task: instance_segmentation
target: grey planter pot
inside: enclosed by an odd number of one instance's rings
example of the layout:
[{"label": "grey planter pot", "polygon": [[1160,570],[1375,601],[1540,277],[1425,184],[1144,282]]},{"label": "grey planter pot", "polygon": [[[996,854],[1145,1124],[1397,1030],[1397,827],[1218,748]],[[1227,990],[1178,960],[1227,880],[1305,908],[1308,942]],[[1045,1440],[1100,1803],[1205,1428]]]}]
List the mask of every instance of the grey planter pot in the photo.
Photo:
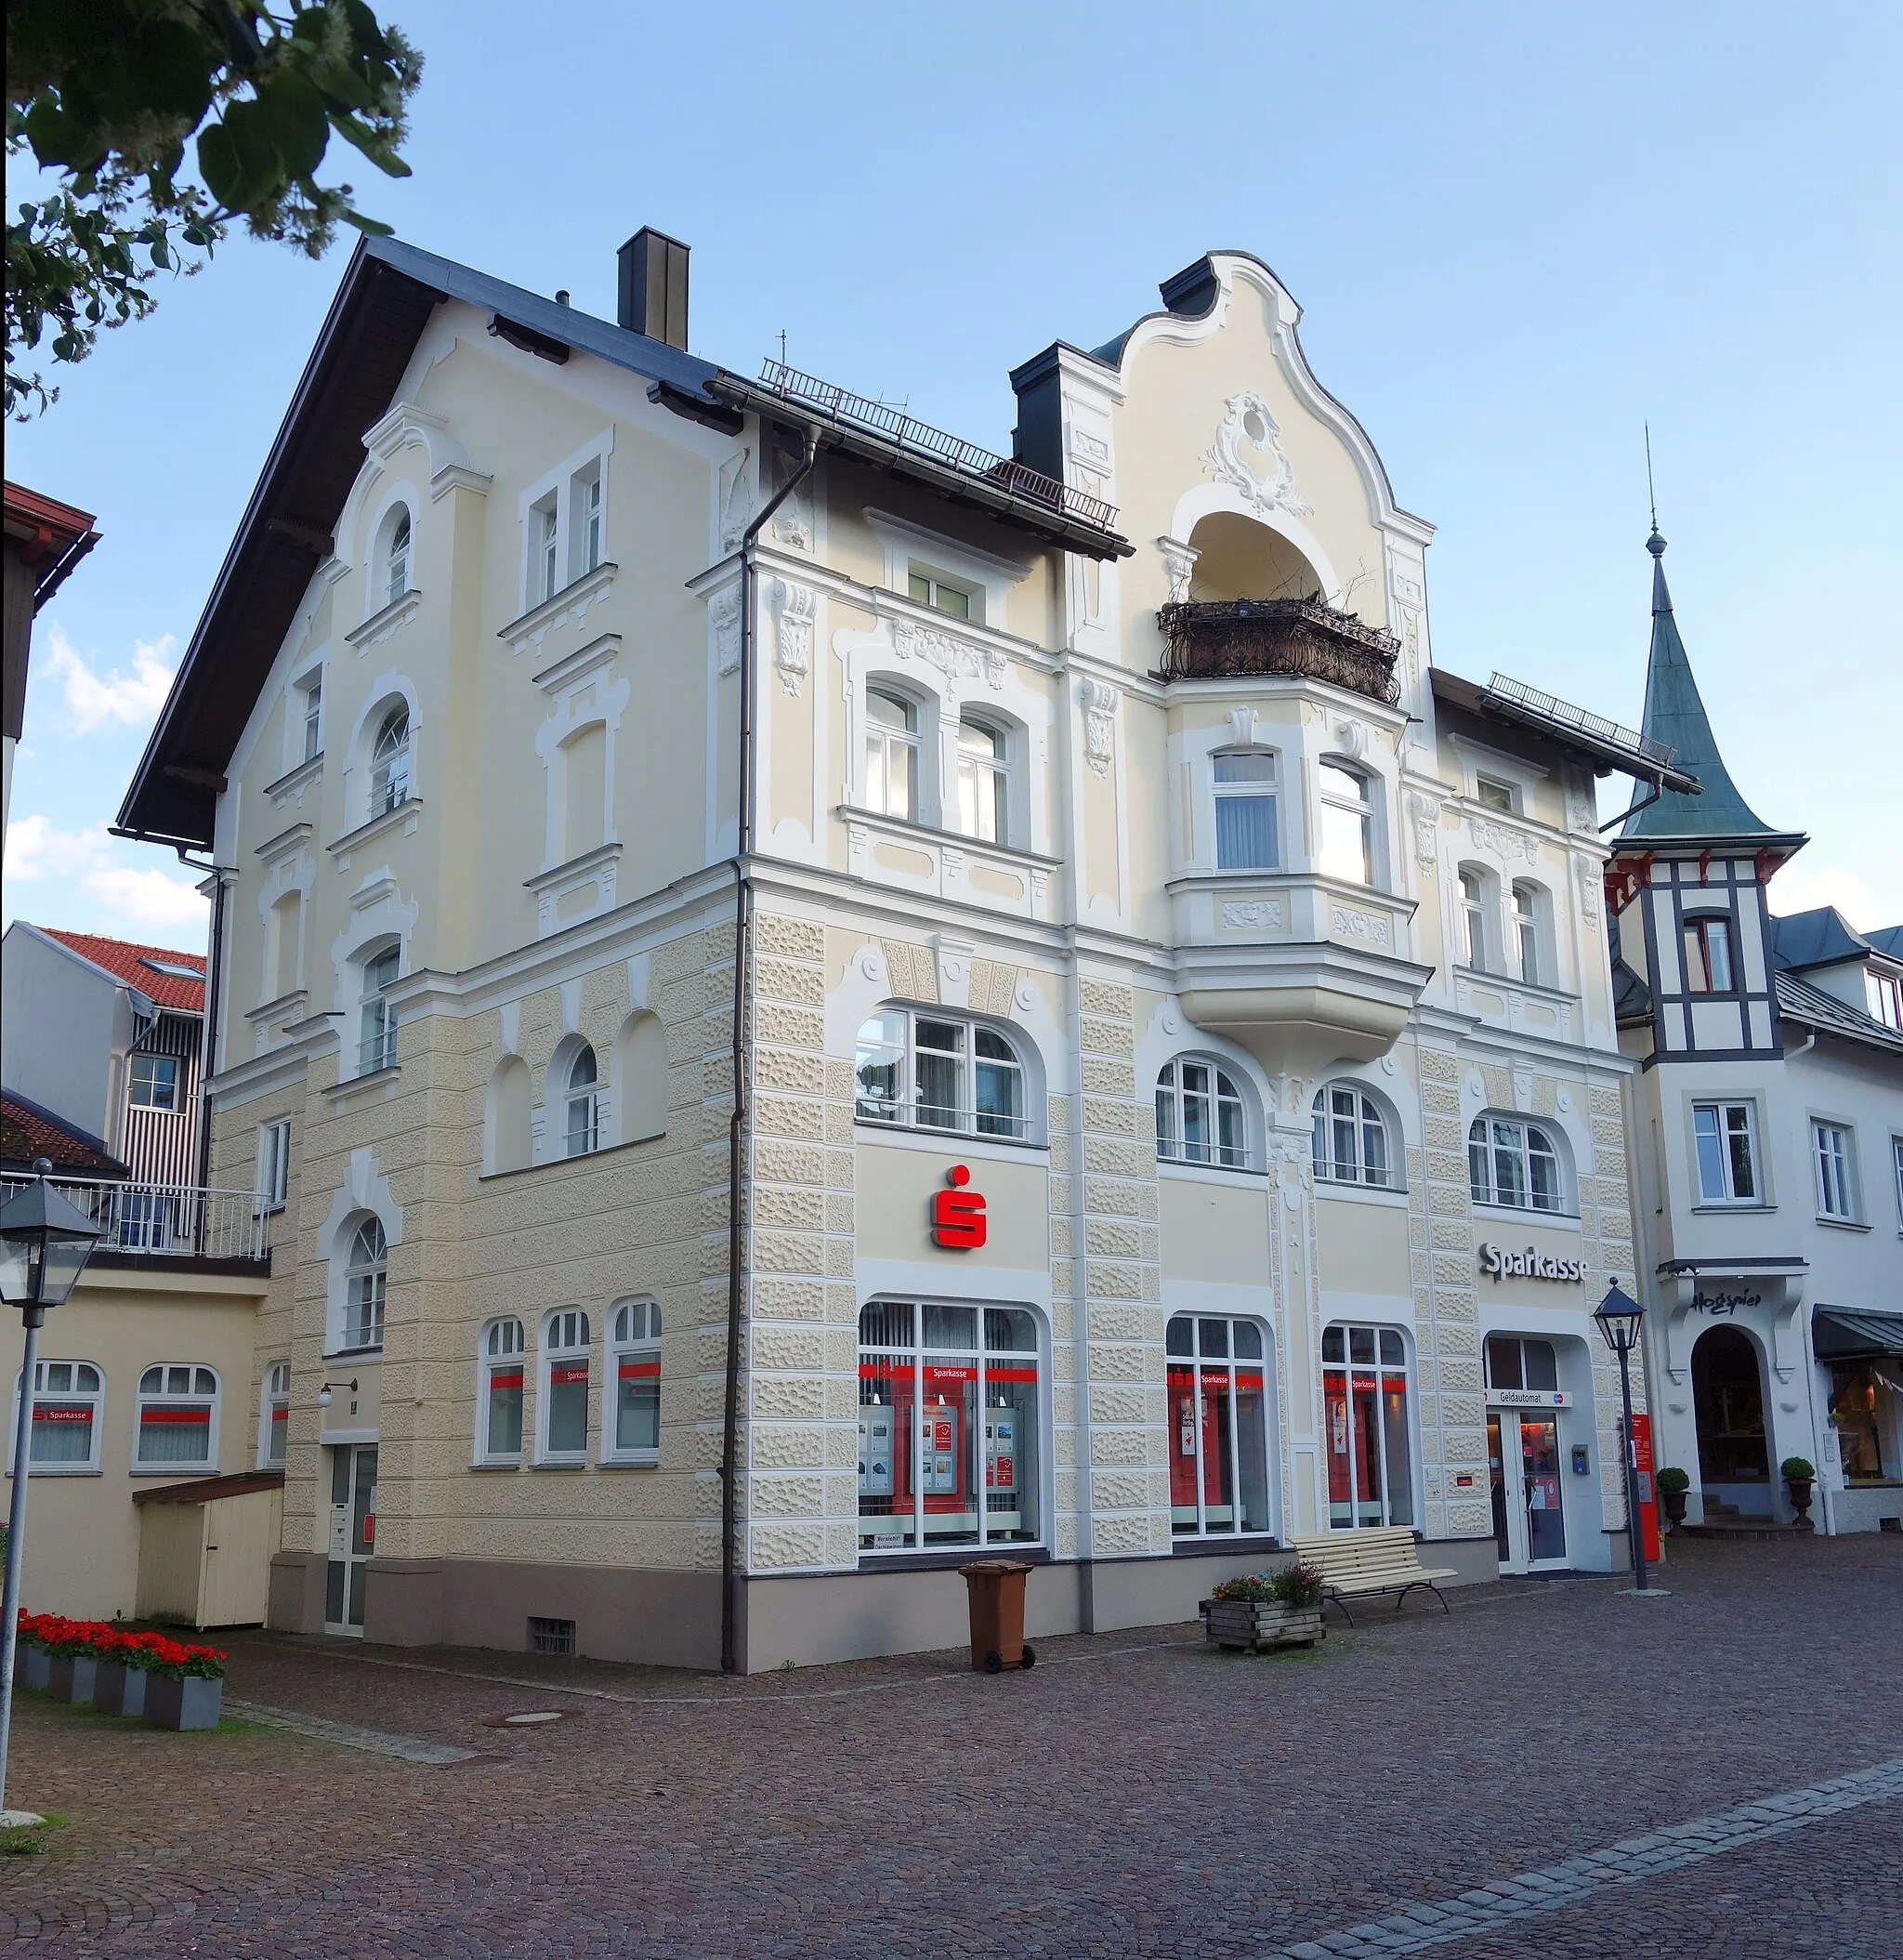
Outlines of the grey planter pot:
[{"label": "grey planter pot", "polygon": [[125,1663],[101,1661],[98,1665],[93,1704],[103,1711],[136,1719],[143,1717],[148,1674],[142,1669],[129,1667]]},{"label": "grey planter pot", "polygon": [[1216,1600],[1210,1603],[1206,1627],[1207,1638],[1219,1646],[1256,1652],[1263,1649],[1293,1646],[1309,1647],[1325,1636],[1320,1608],[1293,1608],[1282,1604]]},{"label": "grey planter pot", "polygon": [[51,1657],[46,1651],[35,1645],[17,1647],[20,1681],[29,1688],[46,1691],[49,1683]]},{"label": "grey planter pot", "polygon": [[80,1705],[90,1704],[94,1697],[98,1663],[93,1657],[49,1656],[47,1690],[52,1698]]},{"label": "grey planter pot", "polygon": [[223,1679],[196,1677],[175,1678],[161,1675],[148,1675],[144,1693],[143,1719],[148,1725],[174,1730],[211,1730],[217,1725],[221,1707]]}]

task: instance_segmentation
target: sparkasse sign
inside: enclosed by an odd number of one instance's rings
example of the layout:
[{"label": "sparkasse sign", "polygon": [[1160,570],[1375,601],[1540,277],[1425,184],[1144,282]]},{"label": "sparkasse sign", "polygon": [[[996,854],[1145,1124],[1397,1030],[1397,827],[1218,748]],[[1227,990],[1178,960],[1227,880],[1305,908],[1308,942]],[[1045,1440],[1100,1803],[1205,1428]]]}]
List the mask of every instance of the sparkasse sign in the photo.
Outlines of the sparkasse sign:
[{"label": "sparkasse sign", "polygon": [[1510,1277],[1525,1277],[1555,1282],[1582,1282],[1586,1276],[1584,1261],[1552,1257],[1530,1246],[1522,1252],[1513,1252],[1486,1241],[1476,1247],[1481,1269],[1496,1280]]}]

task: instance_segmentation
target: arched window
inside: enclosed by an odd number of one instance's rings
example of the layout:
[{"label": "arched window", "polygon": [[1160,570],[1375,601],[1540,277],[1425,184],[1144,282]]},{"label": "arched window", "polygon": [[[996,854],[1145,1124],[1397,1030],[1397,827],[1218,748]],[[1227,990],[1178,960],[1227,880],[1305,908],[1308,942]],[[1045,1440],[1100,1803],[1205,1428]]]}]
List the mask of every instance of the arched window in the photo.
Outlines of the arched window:
[{"label": "arched window", "polygon": [[1169,1454],[1173,1532],[1177,1535],[1227,1535],[1270,1531],[1266,1381],[1264,1335],[1260,1324],[1249,1319],[1172,1317],[1166,1328],[1166,1375],[1170,1407]]},{"label": "arched window", "polygon": [[1040,1355],[1037,1325],[1030,1312],[1017,1309],[878,1300],[863,1308],[860,1322],[860,1545],[866,1551],[930,1550],[962,1546],[1042,1543]]},{"label": "arched window", "polygon": [[866,703],[866,808],[894,817],[915,822],[918,812],[918,740],[916,709],[902,698],[877,689],[868,689]]},{"label": "arched window", "polygon": [[1388,1189],[1397,1182],[1385,1124],[1378,1105],[1364,1092],[1349,1084],[1333,1084],[1319,1091],[1312,1105],[1312,1157],[1317,1177]]},{"label": "arched window", "polygon": [[1248,1154],[1243,1099],[1232,1077],[1211,1060],[1183,1057],[1163,1065],[1154,1092],[1158,1157],[1184,1163],[1247,1168]]},{"label": "arched window", "polygon": [[1463,869],[1459,875],[1461,900],[1462,959],[1474,971],[1487,971],[1487,944],[1486,917],[1488,898],[1484,878],[1476,869]]},{"label": "arched window", "polygon": [[263,1378],[259,1425],[259,1467],[266,1468],[281,1468],[286,1464],[287,1453],[290,1384],[290,1363],[285,1361],[274,1363],[266,1371]]},{"label": "arched window", "polygon": [[1273,869],[1278,866],[1277,759],[1273,753],[1253,752],[1217,752],[1213,757],[1216,859],[1217,869]]},{"label": "arched window", "polygon": [[506,1317],[491,1322],[483,1333],[480,1354],[481,1391],[479,1400],[478,1456],[484,1462],[514,1462],[519,1460],[522,1440],[525,1335],[520,1319]]},{"label": "arched window", "polygon": [[218,1380],[212,1368],[164,1363],[145,1369],[138,1382],[134,1470],[154,1467],[211,1469],[216,1467]]},{"label": "arched window", "polygon": [[363,962],[360,1026],[359,1074],[367,1074],[394,1065],[397,1059],[397,1014],[386,993],[399,977],[400,948],[392,944]]},{"label": "arched window", "polygon": [[1520,979],[1531,984],[1542,984],[1543,980],[1539,945],[1540,930],[1538,888],[1529,883],[1516,881],[1512,888],[1514,919]]},{"label": "arched window", "polygon": [[579,1463],[585,1460],[588,1430],[590,1322],[587,1312],[578,1309],[563,1309],[547,1315],[543,1330],[541,1418],[541,1460],[546,1463]]},{"label": "arched window", "polygon": [[596,1057],[592,1046],[583,1046],[575,1055],[568,1071],[565,1090],[565,1155],[572,1157],[595,1151],[599,1142],[599,1097]]},{"label": "arched window", "polygon": [[1003,731],[968,716],[960,721],[958,739],[958,827],[965,835],[1000,844],[1009,842],[1008,791],[1008,739]]},{"label": "arched window", "polygon": [[[100,1369],[85,1361],[40,1360],[35,1362],[28,1456],[31,1474],[83,1473],[98,1467],[99,1440],[105,1391]],[[9,1475],[17,1470],[16,1451],[20,1378],[17,1374],[12,1416],[8,1426],[7,1464]]]},{"label": "arched window", "polygon": [[391,528],[385,559],[384,604],[393,604],[409,591],[412,551],[412,524],[408,510],[404,507],[396,517]]},{"label": "arched window", "polygon": [[856,1112],[860,1119],[945,1132],[1020,1138],[1030,1134],[1023,1065],[1008,1039],[988,1024],[922,1010],[887,1006],[864,1023],[858,1039]]},{"label": "arched window", "polygon": [[1559,1155],[1550,1133],[1541,1125],[1518,1119],[1484,1115],[1472,1122],[1468,1141],[1471,1194],[1475,1202],[1555,1213],[1565,1210]]},{"label": "arched window", "polygon": [[380,1348],[383,1344],[387,1280],[387,1244],[380,1221],[368,1217],[358,1229],[351,1243],[346,1271],[345,1320],[343,1344],[345,1350]]},{"label": "arched window", "polygon": [[1415,1524],[1411,1446],[1410,1373],[1404,1336],[1394,1328],[1337,1324],[1323,1329],[1322,1356],[1328,1455],[1328,1498],[1331,1528],[1348,1529]]},{"label": "arched window", "polygon": [[1371,796],[1367,778],[1338,762],[1325,761],[1319,765],[1320,826],[1319,868],[1323,874],[1365,887],[1372,883],[1372,846]]},{"label": "arched window", "polygon": [[387,712],[379,724],[372,753],[370,817],[374,818],[397,808],[409,798],[411,749],[409,710],[400,704]]},{"label": "arched window", "polygon": [[661,1362],[661,1318],[659,1305],[646,1299],[619,1302],[613,1309],[610,1328],[615,1401],[611,1447],[604,1454],[614,1461],[634,1464],[658,1463]]}]

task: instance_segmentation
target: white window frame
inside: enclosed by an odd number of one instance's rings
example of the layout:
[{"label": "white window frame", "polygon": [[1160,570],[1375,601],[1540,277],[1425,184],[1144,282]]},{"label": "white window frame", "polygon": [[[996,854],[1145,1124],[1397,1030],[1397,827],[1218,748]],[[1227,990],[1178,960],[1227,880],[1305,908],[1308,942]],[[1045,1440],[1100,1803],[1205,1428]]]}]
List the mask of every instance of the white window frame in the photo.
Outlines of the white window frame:
[{"label": "white window frame", "polygon": [[[518,510],[522,536],[520,610],[525,614],[557,598],[571,585],[607,564],[610,475],[614,432],[611,424],[522,491]],[[594,526],[597,556],[587,563],[589,525]],[[588,494],[591,486],[598,486],[591,499]]]},{"label": "white window frame", "polygon": [[[1347,1080],[1325,1083],[1311,1101],[1311,1162],[1315,1177],[1336,1187],[1397,1191],[1404,1188],[1398,1153],[1385,1110],[1359,1083]],[[1384,1162],[1376,1174],[1367,1147],[1370,1129],[1379,1135]],[[1347,1129],[1351,1156],[1345,1163],[1339,1151],[1344,1126]]]},{"label": "white window frame", "polygon": [[[1376,833],[1377,804],[1372,775],[1369,770],[1340,756],[1324,756],[1317,766],[1317,796],[1319,817],[1317,832],[1316,867],[1319,875],[1367,889],[1375,889],[1380,869]],[[1360,843],[1360,875],[1330,865],[1330,812],[1341,817],[1352,813],[1358,824]],[[1358,785],[1358,796],[1352,801],[1330,785],[1334,774],[1349,779]]]},{"label": "white window frame", "polygon": [[[962,835],[1008,848],[1012,842],[1013,739],[1010,730],[1001,723],[969,711],[961,714],[956,729],[957,775],[953,825]],[[967,742],[967,735],[983,738],[991,744],[988,752]]]},{"label": "white window frame", "polygon": [[[867,680],[864,704],[864,734],[860,755],[861,781],[860,800],[862,808],[904,822],[924,823],[925,769],[924,706],[913,695],[873,678]],[[895,756],[904,762],[908,778],[909,809],[894,809],[890,784]],[[902,730],[886,721],[873,718],[873,703],[874,698],[903,710],[907,723]],[[873,752],[879,752],[875,767]]]},{"label": "white window frame", "polygon": [[[563,1157],[573,1158],[597,1152],[601,1148],[602,1089],[598,1059],[592,1046],[583,1042],[573,1050],[565,1063],[561,1102],[564,1119]],[[590,1080],[579,1086],[574,1079],[584,1059],[590,1068]]]},{"label": "white window frame", "polygon": [[269,1214],[282,1210],[287,1205],[288,1189],[291,1118],[283,1117],[259,1125],[257,1134],[257,1160],[256,1193],[260,1211]]},{"label": "white window frame", "polygon": [[1897,1205],[1899,1225],[1899,1235],[1903,1235],[1903,1134],[1893,1134],[1891,1138],[1895,1191]]},{"label": "white window frame", "polygon": [[1829,1117],[1813,1117],[1810,1122],[1813,1173],[1819,1221],[1840,1224],[1859,1224],[1861,1216],[1857,1171],[1855,1130],[1852,1125]]},{"label": "white window frame", "polygon": [[1491,935],[1488,919],[1493,904],[1490,877],[1482,867],[1467,862],[1457,867],[1462,963],[1472,972],[1490,973]]},{"label": "white window frame", "polygon": [[571,476],[571,527],[569,582],[572,583],[598,568],[605,559],[605,460],[598,454]]},{"label": "white window frame", "polygon": [[[1320,1365],[1324,1404],[1323,1470],[1322,1502],[1331,1531],[1385,1528],[1397,1522],[1421,1529],[1419,1452],[1416,1446],[1419,1414],[1418,1391],[1410,1351],[1410,1335],[1405,1329],[1377,1323],[1333,1322],[1323,1328]],[[1380,1519],[1361,1519],[1356,1489],[1360,1439],[1355,1417],[1354,1384],[1357,1375],[1373,1376],[1377,1403],[1384,1400],[1386,1379],[1398,1377],[1403,1385],[1406,1423],[1407,1479],[1410,1519],[1396,1520],[1392,1500],[1396,1480],[1386,1457],[1387,1432],[1384,1422]],[[1350,1519],[1345,1523],[1335,1522],[1328,1482],[1327,1457],[1333,1453],[1347,1455]],[[1346,1390],[1345,1451],[1332,1452],[1333,1409],[1329,1406],[1327,1377],[1332,1369],[1343,1375]],[[1365,1362],[1352,1360],[1355,1334],[1371,1333],[1373,1360]],[[1326,1355],[1332,1334],[1342,1335],[1342,1361],[1333,1362]],[[1398,1361],[1382,1357],[1386,1337],[1400,1348]]]},{"label": "white window frame", "polygon": [[1864,970],[1866,1006],[1870,1018],[1893,1032],[1903,1033],[1903,978],[1867,965]]},{"label": "white window frame", "polygon": [[[1157,1154],[1161,1164],[1240,1171],[1254,1169],[1250,1103],[1231,1065],[1205,1054],[1192,1053],[1173,1057],[1159,1070],[1154,1095]],[[1196,1144],[1188,1139],[1190,1104],[1205,1106],[1204,1141]],[[1237,1142],[1224,1140],[1225,1112],[1232,1112]],[[1206,1071],[1204,1086],[1194,1086],[1188,1078],[1189,1070]]]},{"label": "white window frame", "polygon": [[1526,879],[1513,882],[1510,891],[1519,977],[1528,985],[1550,984],[1542,971],[1540,888]]},{"label": "white window frame", "polygon": [[[1026,1059],[1024,1040],[998,1022],[962,1014],[886,1002],[863,1019],[856,1043],[855,1118],[860,1123],[911,1129],[921,1134],[1030,1141],[1033,1135],[1032,1099],[1033,1073]],[[917,1027],[921,1020],[952,1025],[965,1031],[959,1051],[959,1103],[951,1125],[919,1121]],[[857,1072],[867,1047],[866,1032],[875,1020],[890,1017],[903,1021],[899,1042],[880,1041],[879,1047],[899,1049],[897,1098],[867,1097],[858,1091]],[[1017,1088],[1017,1113],[1010,1118],[977,1111],[977,1076],[981,1066],[1014,1071]],[[1009,1052],[1010,1061],[976,1054],[979,1033],[996,1037]],[[948,1055],[952,1051],[925,1048],[927,1056]]]},{"label": "white window frame", "polygon": [[[1760,1208],[1765,1207],[1764,1154],[1759,1146],[1759,1123],[1755,1101],[1748,1098],[1725,1098],[1692,1102],[1692,1164],[1701,1207]],[[1700,1146],[1702,1135],[1700,1119],[1708,1112],[1713,1115],[1712,1138],[1717,1146],[1723,1190],[1715,1195],[1707,1186],[1703,1157]],[[1740,1133],[1744,1135],[1754,1190],[1749,1194],[1738,1195],[1729,1139]],[[1731,1122],[1732,1112],[1742,1112],[1745,1121],[1741,1130]]]},{"label": "white window frame", "polygon": [[[608,1311],[608,1374],[603,1385],[600,1460],[605,1464],[643,1467],[657,1467],[660,1459],[658,1398],[662,1366],[660,1306],[650,1296],[618,1299]],[[633,1381],[653,1380],[656,1392],[656,1443],[650,1447],[623,1447],[619,1441],[621,1389],[624,1370],[638,1371],[624,1377]]]},{"label": "white window frame", "polygon": [[[503,1315],[487,1322],[479,1338],[479,1375],[476,1414],[476,1462],[480,1465],[517,1467],[521,1463],[528,1405],[526,1329],[518,1315]],[[517,1377],[516,1391],[520,1400],[518,1414],[518,1439],[515,1450],[497,1449],[491,1429],[493,1375],[513,1372]]]},{"label": "white window frame", "polygon": [[[1727,996],[1739,992],[1737,945],[1730,914],[1723,912],[1686,913],[1683,917],[1682,942],[1687,993],[1702,996]],[[1723,946],[1723,985],[1712,955],[1714,944]]]},{"label": "white window frame", "polygon": [[[1574,1217],[1567,1163],[1556,1125],[1513,1112],[1481,1112],[1470,1122],[1467,1138],[1470,1194],[1473,1201],[1537,1217]],[[1536,1155],[1547,1158],[1553,1164],[1554,1202],[1542,1204],[1535,1197],[1533,1165]],[[1503,1196],[1498,1179],[1499,1159],[1503,1151],[1513,1156],[1518,1166],[1522,1197]],[[1475,1150],[1484,1152],[1485,1182],[1475,1177]],[[1536,1151],[1532,1139],[1536,1134],[1545,1140],[1545,1150]],[[1486,1136],[1476,1139],[1473,1131],[1484,1124]],[[1502,1138],[1501,1131],[1516,1132],[1516,1138]]]},{"label": "white window frame", "polygon": [[1519,815],[1521,792],[1517,784],[1476,770],[1474,798],[1482,808],[1499,813]]},{"label": "white window frame", "polygon": [[324,664],[319,663],[294,679],[289,694],[293,714],[287,734],[286,769],[295,769],[319,758],[323,753],[323,703],[325,674]]},{"label": "white window frame", "polygon": [[398,1014],[387,999],[387,991],[401,976],[401,942],[392,941],[361,957],[358,963],[361,983],[357,1076],[365,1076],[394,1066],[398,1058]]},{"label": "white window frame", "polygon": [[[182,1065],[179,1058],[145,1051],[136,1051],[128,1056],[127,1099],[129,1108],[148,1109],[165,1113],[178,1113],[181,1097]],[[161,1102],[151,1095],[141,1096],[141,1064],[147,1065],[145,1085],[149,1090],[154,1086],[159,1076],[158,1064],[164,1064],[168,1072],[169,1088],[166,1099]]]},{"label": "white window frame", "polygon": [[369,805],[364,821],[373,821],[396,809],[413,797],[413,746],[410,707],[407,701],[400,700],[382,711],[370,744]]},{"label": "white window frame", "polygon": [[[373,1214],[365,1214],[352,1229],[345,1259],[342,1318],[337,1353],[380,1352],[383,1347],[387,1298],[388,1240],[381,1220]],[[360,1258],[360,1251],[366,1243],[364,1234],[374,1229],[377,1252]],[[361,1299],[354,1296],[360,1280],[362,1283]],[[374,1338],[353,1339],[358,1334]]]},{"label": "white window frame", "polygon": [[[1272,871],[1280,868],[1282,849],[1280,801],[1280,758],[1276,751],[1260,747],[1215,749],[1210,754],[1214,862],[1218,871]],[[1223,805],[1228,801],[1266,805],[1269,850],[1265,862],[1228,862],[1224,855]],[[1266,770],[1258,777],[1224,781],[1224,763],[1243,761],[1266,763]]]},{"label": "white window frame", "polygon": [[[538,1467],[559,1467],[585,1466],[591,1427],[589,1406],[594,1388],[591,1319],[587,1309],[577,1305],[555,1309],[543,1317],[538,1354],[538,1383],[535,1462]],[[556,1450],[550,1446],[548,1434],[554,1388],[574,1386],[571,1380],[558,1384],[553,1380],[556,1369],[571,1370],[578,1363],[583,1370],[584,1414],[582,1444],[575,1450]]]},{"label": "white window frame", "polygon": [[[1165,1332],[1166,1400],[1170,1402],[1166,1446],[1173,1470],[1179,1453],[1193,1456],[1196,1521],[1178,1520],[1173,1496],[1171,1503],[1172,1541],[1273,1536],[1279,1517],[1271,1416],[1276,1392],[1271,1338],[1266,1323],[1256,1316],[1196,1313],[1186,1309],[1169,1313]],[[1241,1512],[1239,1468],[1241,1428],[1237,1375],[1253,1368],[1259,1375],[1263,1499],[1268,1521],[1258,1527],[1245,1527],[1239,1521],[1211,1526],[1208,1516],[1204,1426],[1202,1419],[1204,1373],[1226,1375],[1233,1498],[1230,1507],[1233,1518]],[[1167,1376],[1186,1371],[1190,1377],[1190,1452],[1181,1452],[1185,1431],[1179,1400]],[[1224,1356],[1202,1356],[1206,1324],[1224,1326]],[[1179,1352],[1169,1348],[1169,1331],[1178,1321],[1188,1324],[1191,1333],[1189,1352]],[[1252,1358],[1236,1354],[1236,1329],[1246,1326],[1254,1335],[1260,1355]]]},{"label": "white window frame", "polygon": [[[284,1468],[287,1460],[291,1372],[289,1361],[279,1361],[267,1366],[261,1376],[257,1444],[257,1467],[260,1470]],[[283,1454],[274,1454],[271,1448],[275,1413],[281,1406],[284,1413],[286,1451]]]},{"label": "white window frame", "polygon": [[[942,575],[933,567],[918,559],[908,560],[906,596],[917,604],[962,623],[984,624],[984,587],[963,579]],[[942,603],[948,596],[963,601],[963,609]]]},{"label": "white window frame", "polygon": [[[32,1420],[29,1425],[29,1473],[30,1477],[98,1475],[100,1469],[101,1435],[105,1419],[108,1387],[105,1370],[95,1362],[75,1358],[42,1357],[35,1361],[34,1421],[41,1403],[69,1406],[85,1402],[89,1408],[88,1454],[83,1459],[37,1462],[33,1459]],[[17,1444],[22,1370],[16,1370],[7,1440],[7,1469],[9,1477],[17,1472]],[[74,1381],[80,1369],[90,1370],[96,1384],[92,1388],[56,1389],[47,1385],[52,1370],[72,1369]]]},{"label": "white window frame", "polygon": [[[196,1472],[216,1473],[219,1460],[221,1383],[217,1370],[204,1364],[161,1361],[144,1366],[136,1381],[130,1467],[132,1476],[182,1476]],[[179,1411],[208,1406],[205,1455],[199,1459],[146,1460],[139,1454],[148,1409]],[[172,1382],[173,1374],[183,1371],[189,1381],[182,1392]],[[155,1390],[145,1386],[154,1371],[161,1375],[161,1387]]]}]

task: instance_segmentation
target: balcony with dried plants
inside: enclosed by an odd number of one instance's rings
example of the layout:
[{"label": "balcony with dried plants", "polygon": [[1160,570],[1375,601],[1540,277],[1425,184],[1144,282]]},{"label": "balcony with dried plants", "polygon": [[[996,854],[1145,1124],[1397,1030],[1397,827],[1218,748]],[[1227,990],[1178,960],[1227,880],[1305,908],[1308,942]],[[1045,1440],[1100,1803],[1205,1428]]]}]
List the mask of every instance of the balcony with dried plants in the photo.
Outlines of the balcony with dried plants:
[{"label": "balcony with dried plants", "polygon": [[1159,611],[1158,621],[1166,641],[1165,660],[1156,677],[1167,681],[1248,677],[1314,678],[1390,705],[1398,703],[1401,686],[1396,671],[1400,644],[1394,637],[1318,599],[1280,598],[1169,602]]}]

